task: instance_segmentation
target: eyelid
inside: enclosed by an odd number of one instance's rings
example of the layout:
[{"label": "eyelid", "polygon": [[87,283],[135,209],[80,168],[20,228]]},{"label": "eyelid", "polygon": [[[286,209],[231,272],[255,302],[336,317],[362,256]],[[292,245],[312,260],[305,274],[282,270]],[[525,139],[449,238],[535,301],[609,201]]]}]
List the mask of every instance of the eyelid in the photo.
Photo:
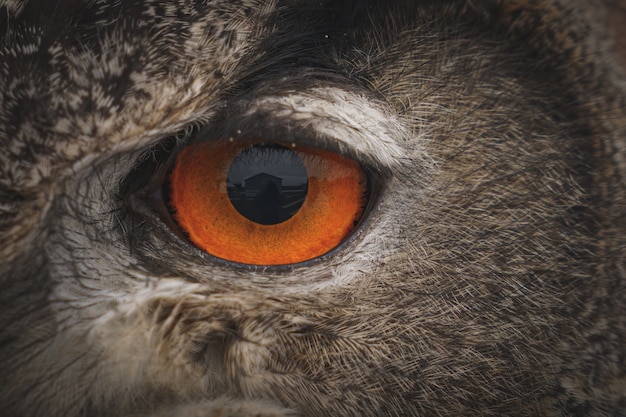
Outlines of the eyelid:
[{"label": "eyelid", "polygon": [[[300,91],[289,91],[249,98],[229,104],[216,125],[211,127],[204,137],[208,138],[249,137],[280,139],[281,142],[289,142],[316,147],[335,152],[356,160],[381,172],[395,172],[407,158],[405,150],[398,144],[397,139],[409,136],[395,115],[370,98],[335,87],[319,87]],[[227,121],[227,126],[219,126],[220,119]]]},{"label": "eyelid", "polygon": [[177,134],[162,140],[147,151],[148,155],[165,147],[169,157],[162,159],[149,188],[156,189],[172,166],[176,156],[185,146],[198,142],[220,140],[256,139],[296,144],[324,149],[358,161],[366,171],[378,178],[385,178],[402,169],[403,164],[415,158],[407,156],[407,151],[398,144],[397,139],[410,136],[393,114],[382,105],[362,94],[356,94],[337,87],[318,87],[300,91],[285,92],[238,100],[223,106],[223,112],[205,123],[188,126]]},{"label": "eyelid", "polygon": [[272,111],[274,118],[279,120],[284,118],[305,123],[320,137],[335,141],[340,148],[348,148],[359,156],[385,169],[393,169],[405,155],[404,150],[399,146],[394,138],[402,129],[393,115],[387,113],[368,98],[334,87],[325,87],[278,96],[263,97],[254,101],[249,113],[264,109]]}]

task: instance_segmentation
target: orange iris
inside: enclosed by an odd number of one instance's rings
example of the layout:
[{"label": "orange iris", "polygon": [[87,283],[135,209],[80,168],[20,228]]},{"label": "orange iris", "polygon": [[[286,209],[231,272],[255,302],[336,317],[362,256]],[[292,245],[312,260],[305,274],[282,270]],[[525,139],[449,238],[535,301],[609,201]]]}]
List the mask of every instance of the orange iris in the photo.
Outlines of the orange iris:
[{"label": "orange iris", "polygon": [[[262,143],[261,141],[239,140],[235,141],[209,141],[196,143],[186,147],[178,155],[169,179],[169,205],[174,219],[195,245],[211,255],[238,263],[261,265],[276,265],[297,263],[321,256],[336,247],[354,228],[363,213],[367,198],[367,178],[357,162],[334,153],[320,149],[290,145],[282,145],[283,150],[288,148],[298,156],[306,170],[307,185],[305,198],[299,209],[290,217],[274,224],[261,224],[241,214],[235,206],[227,189],[227,179],[232,162],[245,150]],[[249,179],[255,171],[251,166]]]}]

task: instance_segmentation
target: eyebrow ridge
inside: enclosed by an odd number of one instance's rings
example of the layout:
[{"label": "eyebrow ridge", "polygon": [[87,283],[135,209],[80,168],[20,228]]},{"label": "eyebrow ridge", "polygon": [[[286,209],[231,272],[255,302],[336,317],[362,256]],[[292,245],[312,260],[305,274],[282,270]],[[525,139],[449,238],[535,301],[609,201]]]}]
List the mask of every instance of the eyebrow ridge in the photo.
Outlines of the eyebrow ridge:
[{"label": "eyebrow ridge", "polygon": [[253,100],[247,112],[246,117],[259,112],[269,112],[276,121],[287,120],[303,122],[319,136],[334,141],[341,147],[345,147],[385,168],[392,169],[397,166],[407,157],[406,152],[400,145],[397,139],[408,135],[405,129],[393,114],[381,105],[363,95],[353,93],[337,87],[317,87],[308,90],[261,97]]}]

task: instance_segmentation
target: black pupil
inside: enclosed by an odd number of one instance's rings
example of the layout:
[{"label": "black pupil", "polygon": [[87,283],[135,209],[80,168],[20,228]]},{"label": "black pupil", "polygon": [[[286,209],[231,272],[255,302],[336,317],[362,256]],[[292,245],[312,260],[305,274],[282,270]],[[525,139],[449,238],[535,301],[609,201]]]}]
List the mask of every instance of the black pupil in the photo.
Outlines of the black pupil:
[{"label": "black pupil", "polygon": [[244,149],[234,158],[227,175],[227,190],[231,202],[240,214],[254,222],[265,225],[277,224],[287,220],[297,213],[306,199],[308,187],[308,178],[306,169],[301,159],[294,151],[276,144],[263,144]]}]

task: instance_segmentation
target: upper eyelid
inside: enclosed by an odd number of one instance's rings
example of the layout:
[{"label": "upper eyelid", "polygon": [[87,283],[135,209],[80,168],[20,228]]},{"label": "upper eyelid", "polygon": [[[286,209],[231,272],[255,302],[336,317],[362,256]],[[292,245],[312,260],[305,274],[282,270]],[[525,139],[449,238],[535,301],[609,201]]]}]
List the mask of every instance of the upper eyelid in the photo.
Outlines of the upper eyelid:
[{"label": "upper eyelid", "polygon": [[381,173],[391,173],[397,171],[411,159],[399,142],[411,136],[393,112],[362,93],[353,92],[337,87],[319,87],[300,90],[275,91],[224,100],[220,110],[193,129],[179,136],[182,143],[174,149],[174,153],[187,144],[208,140],[222,140],[232,138],[260,139],[272,142],[294,143],[329,150],[353,159]]},{"label": "upper eyelid", "polygon": [[268,113],[275,124],[294,122],[306,125],[312,130],[311,135],[314,139],[322,143],[306,143],[310,146],[320,145],[327,141],[334,142],[329,145],[385,171],[397,168],[406,157],[406,153],[395,138],[405,136],[404,130],[395,117],[367,98],[336,87],[324,87],[298,92],[266,96],[252,100],[243,116],[245,118],[260,113]]},{"label": "upper eyelid", "polygon": [[149,154],[154,149],[161,148],[164,141],[175,139],[175,144],[170,147],[169,156],[160,172],[162,177],[171,166],[176,155],[183,147],[199,141],[226,140],[230,137],[295,143],[334,151],[351,158],[385,176],[400,169],[409,159],[406,150],[399,145],[397,139],[408,135],[395,116],[374,101],[362,95],[356,94],[337,87],[319,87],[298,91],[293,91],[237,100],[226,107],[227,113],[199,124],[189,125],[175,134],[160,138],[145,151]]}]

